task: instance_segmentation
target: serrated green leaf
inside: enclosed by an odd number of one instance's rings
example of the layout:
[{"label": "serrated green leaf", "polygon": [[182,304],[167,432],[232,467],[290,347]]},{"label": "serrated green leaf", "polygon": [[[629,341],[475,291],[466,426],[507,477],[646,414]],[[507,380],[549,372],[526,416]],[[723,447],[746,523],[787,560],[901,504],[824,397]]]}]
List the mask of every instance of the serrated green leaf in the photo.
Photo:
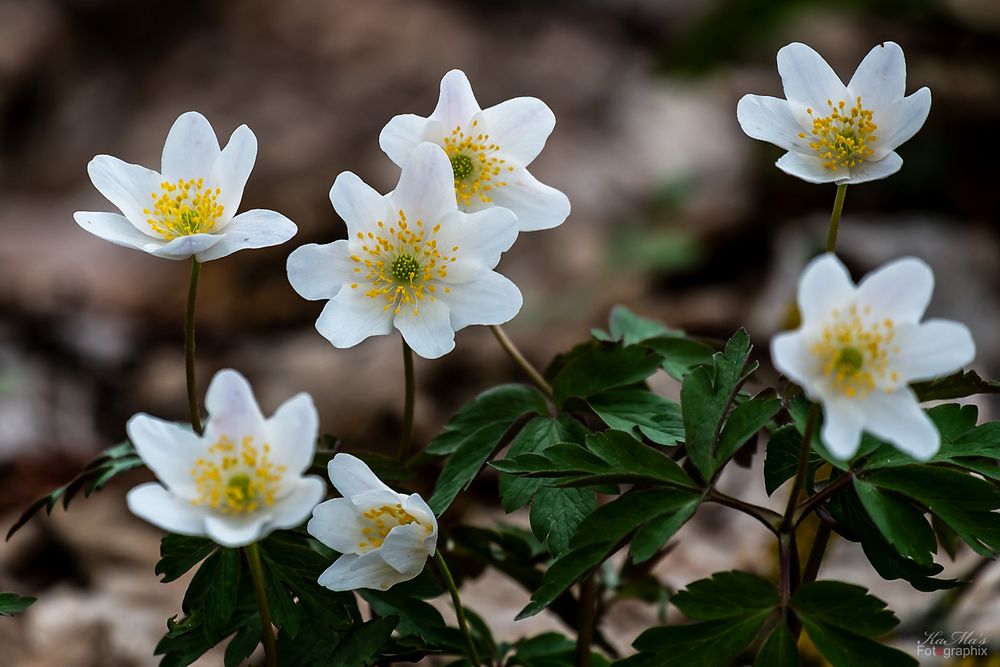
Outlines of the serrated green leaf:
[{"label": "serrated green leaf", "polygon": [[643,381],[655,372],[660,367],[660,357],[642,347],[622,347],[615,344],[595,343],[590,349],[568,362],[557,374],[552,382],[554,397],[557,406],[562,407],[567,399],[574,397],[585,399],[612,389],[635,384]]},{"label": "serrated green leaf", "polygon": [[[650,520],[637,531],[631,542],[631,555],[634,563],[641,563],[654,556],[671,537],[691,518],[702,501],[702,495],[693,495],[684,500],[678,498],[675,504],[669,506],[669,511],[665,511]],[[667,509],[665,505],[659,509]]]},{"label": "serrated green leaf", "polygon": [[675,513],[688,502],[699,499],[701,494],[679,490],[662,488],[632,490],[593,511],[580,524],[571,542],[572,547],[601,542],[611,544],[616,543],[629,533],[646,523],[662,516]]},{"label": "serrated green leaf", "polygon": [[775,395],[773,389],[769,391],[739,404],[731,411],[726,420],[718,441],[716,457],[721,462],[725,462],[759,431],[768,424],[781,407],[781,402]]},{"label": "serrated green leaf", "polygon": [[[522,455],[540,453],[553,444],[560,442],[569,442],[582,443],[587,431],[580,422],[567,415],[561,415],[556,418],[544,417],[537,417],[528,422],[513,439],[507,453],[508,460]],[[500,493],[504,510],[509,513],[527,504],[538,489],[545,483],[544,479],[513,475],[504,473],[500,475],[499,481]]]},{"label": "serrated green leaf", "polygon": [[818,623],[803,617],[802,622],[806,632],[818,650],[829,662],[832,667],[911,667],[919,665],[915,658],[900,651],[867,638],[826,623]]},{"label": "serrated green leaf", "polygon": [[337,644],[334,651],[326,665],[330,667],[358,667],[373,664],[373,659],[382,648],[389,640],[398,622],[398,617],[388,616],[368,621],[348,631]]},{"label": "serrated green leaf", "polygon": [[543,487],[536,493],[531,505],[529,517],[532,530],[538,540],[545,543],[553,556],[560,556],[568,550],[570,541],[582,520],[597,508],[596,494],[592,490],[571,488],[562,489],[547,487]]},{"label": "serrated green leaf", "polygon": [[0,592],[0,616],[10,616],[22,613],[35,602],[38,598],[27,596],[20,596],[14,593],[8,592]]},{"label": "serrated green leaf", "polygon": [[949,376],[929,381],[915,383],[912,387],[921,402],[936,400],[952,400],[980,394],[993,394],[1000,393],[1000,382],[982,380],[975,371],[960,371]]},{"label": "serrated green leaf", "polygon": [[225,627],[236,608],[241,576],[241,563],[239,550],[220,548],[210,555],[201,565],[191,581],[183,599],[182,608],[187,614],[198,617],[208,639],[214,644],[220,637],[219,633]]},{"label": "serrated green leaf", "polygon": [[167,583],[177,579],[211,554],[218,546],[208,538],[167,534],[161,539],[160,552],[160,558],[155,567],[155,573],[164,575],[160,582]]},{"label": "serrated green leaf", "polygon": [[[773,432],[767,444],[764,465],[764,479],[766,492],[769,497],[788,480],[796,475],[803,436],[793,425],[784,425]],[[809,462],[809,474],[812,475],[825,461],[810,449]]]},{"label": "serrated green leaf", "polygon": [[754,663],[755,667],[799,667],[800,663],[796,643],[785,621],[780,621],[768,637],[760,651]]},{"label": "serrated green leaf", "polygon": [[614,664],[618,667],[715,667],[729,664],[753,641],[770,612],[759,612],[751,615],[714,621],[707,621],[684,625],[656,627],[645,631],[636,640],[633,645],[640,653]]},{"label": "serrated green leaf", "polygon": [[238,667],[246,661],[261,642],[262,628],[259,614],[252,614],[246,622],[236,633],[227,645],[224,655],[224,667]]},{"label": "serrated green leaf", "polygon": [[867,637],[877,637],[887,633],[898,624],[898,620],[883,601],[871,595],[863,587],[836,581],[815,581],[802,586],[792,597],[792,606],[800,618],[806,617],[815,622],[822,622]]},{"label": "serrated green leaf", "polygon": [[440,613],[435,607],[428,603],[408,595],[400,595],[394,588],[387,591],[378,591],[366,589],[357,591],[371,606],[376,615],[382,617],[394,615],[400,618],[396,630],[402,635],[417,635],[432,646],[460,653],[464,651],[463,638],[458,630],[448,627]]},{"label": "serrated green leaf", "polygon": [[626,431],[638,431],[657,444],[671,445],[683,439],[684,433],[680,405],[676,402],[641,388],[621,388],[591,397],[588,402],[592,409],[610,428]]},{"label": "serrated green leaf", "polygon": [[933,555],[936,551],[937,543],[934,532],[921,511],[906,501],[857,478],[853,478],[854,489],[873,522],[887,539],[902,555],[910,558],[922,565],[929,565],[933,563]]},{"label": "serrated green leaf", "polygon": [[717,572],[709,578],[692,582],[683,590],[674,595],[671,602],[692,620],[707,621],[749,616],[774,610],[779,603],[778,593],[773,584],[766,580],[751,574],[739,571]]},{"label": "serrated green leaf", "polygon": [[625,431],[609,430],[588,435],[586,439],[586,446],[608,464],[618,470],[669,482],[682,486],[693,487],[694,483],[675,462],[658,451],[646,446]]},{"label": "serrated green leaf", "polygon": [[588,544],[572,549],[555,560],[544,574],[541,585],[533,594],[528,605],[519,612],[515,620],[527,618],[540,612],[566,591],[572,584],[597,567],[597,565],[607,557],[610,547],[604,543]]},{"label": "serrated green leaf", "polygon": [[547,406],[544,396],[535,389],[521,385],[505,385],[485,392],[465,406],[447,425],[443,434],[431,444],[432,449],[438,443],[433,453],[452,453],[438,479],[433,493],[428,503],[438,516],[445,511],[460,491],[468,487],[513,424],[526,414],[547,414]]},{"label": "serrated green leaf", "polygon": [[661,356],[661,367],[673,378],[680,381],[695,368],[712,363],[712,357],[716,349],[700,341],[674,336],[667,336],[644,340],[641,344],[656,351]]}]

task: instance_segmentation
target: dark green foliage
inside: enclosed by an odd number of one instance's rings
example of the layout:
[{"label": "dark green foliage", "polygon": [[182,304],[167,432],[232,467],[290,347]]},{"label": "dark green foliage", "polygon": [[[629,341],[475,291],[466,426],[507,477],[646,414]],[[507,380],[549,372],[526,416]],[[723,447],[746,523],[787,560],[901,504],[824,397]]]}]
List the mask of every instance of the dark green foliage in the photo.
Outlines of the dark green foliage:
[{"label": "dark green foliage", "polygon": [[14,593],[6,592],[0,592],[0,616],[11,616],[22,613],[36,601],[36,597],[24,596],[20,596]]}]

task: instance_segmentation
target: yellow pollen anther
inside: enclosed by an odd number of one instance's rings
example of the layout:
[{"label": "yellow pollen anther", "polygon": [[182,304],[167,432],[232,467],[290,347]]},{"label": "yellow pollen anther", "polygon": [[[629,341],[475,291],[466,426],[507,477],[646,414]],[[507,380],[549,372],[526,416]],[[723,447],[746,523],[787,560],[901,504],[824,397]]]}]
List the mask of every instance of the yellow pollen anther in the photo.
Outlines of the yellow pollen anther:
[{"label": "yellow pollen anther", "polygon": [[[828,116],[820,118],[814,117],[811,107],[806,110],[813,122],[812,137],[809,144],[821,159],[825,168],[835,171],[854,167],[874,153],[874,149],[869,145],[878,139],[874,133],[878,126],[873,121],[873,111],[863,108],[860,96],[849,110],[845,110],[846,104],[842,99],[835,104],[830,100],[826,101],[830,112]],[[804,132],[800,137],[805,138]]]},{"label": "yellow pollen anther", "polygon": [[181,179],[176,182],[164,181],[160,184],[161,192],[150,194],[153,201],[152,207],[143,210],[153,231],[167,240],[199,233],[208,233],[214,230],[217,221],[222,215],[225,208],[216,201],[221,193],[221,188],[205,188],[204,179]]},{"label": "yellow pollen anther", "polygon": [[[361,531],[363,539],[358,542],[358,547],[362,549],[376,548],[381,546],[392,529],[398,526],[421,522],[404,510],[401,503],[396,504],[372,508],[362,513],[363,519],[368,521]],[[425,525],[429,533],[433,529],[429,526]]]},{"label": "yellow pollen anther", "polygon": [[[836,391],[850,398],[864,397],[879,385],[890,392],[899,381],[899,374],[890,368],[891,357],[899,352],[893,344],[895,333],[893,321],[889,319],[872,322],[859,316],[857,307],[851,306],[846,314],[838,309],[833,310],[831,318],[824,326],[820,339],[810,346],[809,351],[820,359],[822,372]],[[870,309],[866,308],[861,311],[867,315]]]},{"label": "yellow pollen anther", "polygon": [[445,137],[443,146],[450,160],[454,174],[456,197],[460,205],[469,206],[476,200],[480,203],[486,204],[493,201],[488,192],[497,187],[507,186],[507,182],[496,179],[504,170],[511,172],[514,167],[506,165],[506,161],[496,156],[500,149],[499,145],[490,141],[489,134],[470,131],[478,126],[478,121],[473,121],[469,132],[464,131],[461,126],[456,126],[449,136]]},{"label": "yellow pollen anther", "polygon": [[259,448],[253,444],[253,438],[249,436],[243,438],[238,448],[227,436],[222,436],[208,451],[208,456],[197,460],[191,471],[199,496],[191,502],[196,505],[205,505],[223,514],[236,514],[252,512],[262,506],[270,506],[274,504],[285,468],[270,461],[270,446],[265,443]]}]

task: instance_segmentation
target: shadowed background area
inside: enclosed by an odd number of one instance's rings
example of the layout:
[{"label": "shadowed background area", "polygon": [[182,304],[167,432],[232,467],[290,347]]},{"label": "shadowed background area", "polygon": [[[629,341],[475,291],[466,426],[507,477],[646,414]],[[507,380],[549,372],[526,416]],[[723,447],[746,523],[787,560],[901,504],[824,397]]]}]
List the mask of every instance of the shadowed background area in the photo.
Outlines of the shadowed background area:
[{"label": "shadowed background area", "polygon": [[[291,394],[308,390],[320,406],[323,431],[340,437],[346,449],[393,450],[399,432],[403,389],[398,337],[373,338],[350,350],[335,350],[312,327],[323,304],[301,300],[286,281],[285,258],[299,244],[342,239],[346,230],[326,198],[336,174],[348,169],[384,193],[394,186],[399,171],[378,148],[378,132],[394,114],[431,112],[441,76],[454,66],[465,70],[483,107],[520,95],[540,96],[555,112],[558,126],[531,172],[568,194],[574,212],[560,229],[523,235],[499,266],[523,291],[525,306],[507,331],[538,366],[586,336],[616,302],[684,330],[721,338],[744,324],[765,356],[767,338],[794,320],[794,282],[806,260],[821,249],[835,188],[801,183],[772,167],[782,150],[745,137],[736,122],[736,102],[746,92],[782,96],[773,56],[789,41],[804,41],[821,52],[845,81],[874,43],[898,41],[908,56],[907,93],[929,85],[934,101],[926,127],[899,150],[905,166],[890,179],[848,189],[839,251],[857,276],[891,258],[914,253],[930,262],[939,279],[930,314],[968,322],[979,347],[978,370],[991,377],[1000,373],[1000,258],[997,109],[1000,104],[1000,6],[992,0],[801,1],[783,0],[603,0],[532,2],[249,0],[225,3],[100,0],[0,0],[0,477],[3,530],[32,499],[69,479],[88,458],[124,437],[124,421],[138,411],[185,421],[182,321],[188,266],[110,245],[73,224],[75,210],[113,210],[88,182],[85,164],[99,152],[155,168],[170,124],[184,110],[202,111],[223,140],[242,122],[255,131],[261,148],[240,209],[277,209],[299,224],[299,234],[283,247],[246,251],[204,266],[197,324],[200,394],[217,368],[233,367],[248,375],[268,413]],[[183,589],[156,584],[152,570],[160,534],[126,515],[122,495],[145,474],[133,473],[95,498],[76,501],[71,516],[42,519],[0,549],[0,589],[43,596],[24,618],[0,621],[0,640],[16,665],[144,665]],[[418,360],[417,443],[427,443],[460,404],[494,383],[523,380],[486,329],[460,331],[455,352],[436,362]],[[664,562],[663,579],[676,587],[714,570],[745,566],[767,574],[767,534],[708,507],[683,535],[689,543]],[[476,581],[468,604],[498,618],[498,636],[513,638],[535,629],[509,621],[525,599]],[[974,629],[1000,637],[993,573],[962,603],[983,615]],[[656,607],[636,601],[614,611],[622,648],[656,617]],[[898,612],[925,607],[933,598],[896,588]],[[490,522],[503,512],[466,503],[467,519]],[[731,483],[762,498],[759,476]],[[839,577],[852,567],[831,557]],[[855,580],[873,576],[857,561]],[[488,482],[477,499],[496,497]],[[543,614],[535,625],[560,627]]]}]

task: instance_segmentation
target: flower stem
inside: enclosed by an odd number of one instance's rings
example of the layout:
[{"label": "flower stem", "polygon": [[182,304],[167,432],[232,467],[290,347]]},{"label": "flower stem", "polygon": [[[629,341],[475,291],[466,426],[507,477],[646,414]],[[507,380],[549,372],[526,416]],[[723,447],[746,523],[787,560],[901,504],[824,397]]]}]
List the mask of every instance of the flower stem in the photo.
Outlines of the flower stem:
[{"label": "flower stem", "polygon": [[261,620],[262,632],[262,640],[265,651],[265,663],[267,667],[277,667],[277,653],[270,612],[264,581],[259,549],[257,543],[252,543],[244,548],[248,563],[250,572],[254,587]]},{"label": "flower stem", "polygon": [[501,346],[507,353],[520,367],[538,388],[550,399],[553,397],[553,391],[551,385],[546,381],[542,375],[522,354],[499,325],[494,325],[490,327]]},{"label": "flower stem", "polygon": [[825,522],[821,521],[816,533],[802,576],[802,583],[807,584],[815,581],[818,575],[820,565],[825,554],[831,534],[831,527]]},{"label": "flower stem", "polygon": [[810,407],[803,435],[802,445],[800,451],[797,471],[779,530],[783,531],[794,530],[795,512],[798,503],[798,499],[808,474],[808,461],[813,438],[820,415],[820,409],[818,404],[814,404]]},{"label": "flower stem", "polygon": [[596,571],[586,576],[580,583],[579,606],[577,624],[577,639],[575,655],[575,667],[591,667],[591,647],[594,631],[597,597]]},{"label": "flower stem", "polygon": [[196,433],[201,435],[203,431],[198,405],[196,391],[195,360],[195,313],[197,294],[201,265],[193,256],[192,261],[185,322],[185,343],[186,379],[188,404],[192,426]]},{"label": "flower stem", "polygon": [[847,188],[847,184],[842,184],[837,187],[834,205],[829,226],[826,248],[827,252],[832,253],[836,251],[837,240],[839,225]]},{"label": "flower stem", "polygon": [[413,352],[404,339],[402,345],[403,350],[405,394],[404,399],[404,408],[402,430],[397,458],[402,463],[409,457],[412,448],[414,419],[415,393],[415,378]]},{"label": "flower stem", "polygon": [[466,620],[463,606],[462,606],[456,585],[440,549],[438,549],[434,556],[435,562],[449,590],[455,610],[459,626],[464,636],[469,654],[467,656],[474,667],[481,667],[473,639],[469,630]]}]

